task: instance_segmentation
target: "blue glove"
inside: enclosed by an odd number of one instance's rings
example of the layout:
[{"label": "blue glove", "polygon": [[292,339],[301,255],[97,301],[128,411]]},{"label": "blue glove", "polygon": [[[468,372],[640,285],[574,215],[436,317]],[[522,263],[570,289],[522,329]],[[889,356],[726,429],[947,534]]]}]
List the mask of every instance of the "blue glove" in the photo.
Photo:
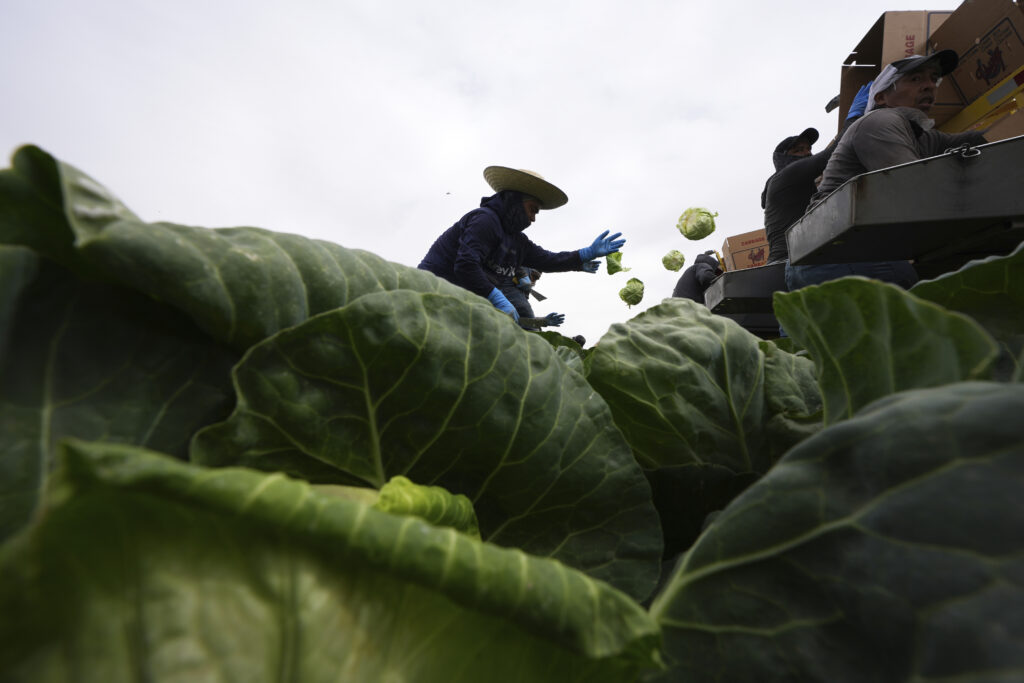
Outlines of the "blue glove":
[{"label": "blue glove", "polygon": [[532,281],[528,275],[519,278],[517,285],[522,291],[528,292],[532,289],[533,285]]},{"label": "blue glove", "polygon": [[545,318],[545,326],[559,326],[563,323],[565,318],[564,314],[556,313],[549,313]]},{"label": "blue glove", "polygon": [[625,243],[626,239],[617,239],[622,235],[619,233],[609,236],[609,230],[605,230],[602,234],[598,236],[590,246],[579,250],[581,260],[586,261],[605,256],[609,254],[617,252]]},{"label": "blue glove", "polygon": [[870,81],[861,87],[856,94],[848,112],[846,120],[864,115],[868,102],[869,92],[873,81]]},{"label": "blue glove", "polygon": [[494,307],[504,313],[511,315],[517,323],[519,319],[519,315],[515,308],[498,288],[494,288],[487,297]]},{"label": "blue glove", "polygon": [[599,269],[600,265],[600,261],[594,260],[587,260],[582,263],[581,269],[586,272],[591,273],[596,273]]}]

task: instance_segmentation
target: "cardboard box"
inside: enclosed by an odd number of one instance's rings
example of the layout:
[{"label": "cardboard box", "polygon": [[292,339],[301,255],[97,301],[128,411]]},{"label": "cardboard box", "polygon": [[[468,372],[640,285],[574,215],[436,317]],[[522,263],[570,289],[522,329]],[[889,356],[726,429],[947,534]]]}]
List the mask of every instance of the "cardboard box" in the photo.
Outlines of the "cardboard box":
[{"label": "cardboard box", "polygon": [[1011,0],[965,0],[942,25],[928,37],[928,53],[943,49],[952,49],[960,56],[960,62],[957,68],[943,79],[936,93],[936,104],[959,103],[960,107],[945,117],[931,114],[939,126],[955,114],[987,93],[1024,65],[1024,8]]},{"label": "cardboard box", "polygon": [[988,141],[993,142],[1010,138],[1024,135],[1024,114],[1018,109],[1016,109],[1005,116],[1001,118],[985,132],[985,136]]},{"label": "cardboard box", "polygon": [[1003,119],[1017,112],[1021,106],[1018,100],[1024,101],[1024,64],[1008,77],[1004,79],[984,94],[966,106],[962,110],[939,127],[943,132],[952,133],[976,130],[984,131],[987,141],[992,142],[1021,134],[1010,132],[1015,129],[1012,124],[1003,125]]},{"label": "cardboard box", "polygon": [[727,237],[722,247],[722,258],[724,262],[726,271],[731,271],[763,265],[767,264],[768,243],[765,229],[761,229],[738,235]]},{"label": "cardboard box", "polygon": [[926,54],[930,37],[953,14],[953,10],[924,10],[920,11],[885,11],[844,61],[841,72],[838,122],[841,129],[852,101],[861,86],[874,79],[886,64],[913,54]]}]

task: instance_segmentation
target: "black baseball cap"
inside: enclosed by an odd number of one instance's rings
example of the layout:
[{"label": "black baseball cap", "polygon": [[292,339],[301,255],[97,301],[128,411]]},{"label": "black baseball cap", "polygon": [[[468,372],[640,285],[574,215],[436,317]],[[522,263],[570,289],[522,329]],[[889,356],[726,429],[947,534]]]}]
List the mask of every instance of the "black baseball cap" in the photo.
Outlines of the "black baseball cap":
[{"label": "black baseball cap", "polygon": [[797,135],[788,137],[778,144],[775,150],[775,154],[784,154],[795,144],[801,140],[806,141],[808,145],[812,145],[819,139],[819,132],[814,128],[808,128]]}]

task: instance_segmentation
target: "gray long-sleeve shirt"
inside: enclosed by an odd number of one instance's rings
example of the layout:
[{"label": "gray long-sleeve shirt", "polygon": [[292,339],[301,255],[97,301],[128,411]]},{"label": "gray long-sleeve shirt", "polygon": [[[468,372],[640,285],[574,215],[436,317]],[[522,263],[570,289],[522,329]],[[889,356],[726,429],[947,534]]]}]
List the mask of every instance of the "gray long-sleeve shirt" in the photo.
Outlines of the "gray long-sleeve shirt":
[{"label": "gray long-sleeve shirt", "polygon": [[987,141],[981,133],[973,132],[950,134],[932,129],[934,122],[921,110],[905,107],[874,109],[852,125],[846,132],[825,167],[822,180],[811,200],[812,205],[825,197],[848,180],[861,174],[941,154],[947,149],[967,143],[973,145],[983,144]]}]

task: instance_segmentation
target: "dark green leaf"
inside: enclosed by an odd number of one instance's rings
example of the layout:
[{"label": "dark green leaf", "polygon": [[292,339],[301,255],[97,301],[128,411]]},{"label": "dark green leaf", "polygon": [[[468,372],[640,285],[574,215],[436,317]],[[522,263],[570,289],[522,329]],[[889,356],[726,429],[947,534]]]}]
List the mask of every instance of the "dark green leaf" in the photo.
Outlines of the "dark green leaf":
[{"label": "dark green leaf", "polygon": [[646,468],[709,461],[736,471],[765,471],[771,460],[761,450],[761,427],[764,421],[764,361],[756,338],[729,319],[711,314],[706,308],[688,300],[669,299],[622,324],[613,325],[596,346],[588,364],[588,380],[605,399],[640,463]]},{"label": "dark green leaf", "polygon": [[82,250],[125,284],[171,304],[190,315],[209,334],[242,350],[277,332],[297,324],[318,313],[338,308],[366,294],[402,288],[425,292],[437,291],[468,301],[482,299],[427,272],[388,262],[373,254],[303,237],[253,228],[240,228],[213,230],[166,224],[122,222],[107,226],[97,237],[83,243]]},{"label": "dark green leaf", "polygon": [[443,295],[399,290],[363,296],[345,307],[312,318],[253,347],[234,371],[239,405],[229,420],[201,431],[193,442],[193,459],[207,465],[239,464],[266,470],[283,471],[315,482],[380,486],[391,476],[403,475],[420,485],[438,485],[472,499],[485,540],[557,558],[641,598],[649,593],[657,578],[661,549],[660,528],[646,481],[605,404],[579,373],[568,368],[542,338],[523,331],[477,296],[478,304]]},{"label": "dark green leaf", "polygon": [[229,372],[238,355],[200,333],[187,318],[134,292],[107,285],[85,283],[59,267],[22,248],[2,247],[0,251],[0,318],[5,324],[0,342],[0,539],[5,538],[31,516],[51,465],[54,444],[65,435],[142,445],[183,458],[187,457],[188,443],[195,429],[225,418],[233,403]]},{"label": "dark green leaf", "polygon": [[[922,281],[912,288],[911,293],[921,298],[970,316],[979,323],[1004,347],[1006,360],[1014,361],[1024,353],[1024,243],[1008,256],[995,256],[969,263],[959,270],[928,281]],[[1020,363],[1011,362],[1019,375]]]},{"label": "dark green leaf", "polygon": [[624,324],[614,325],[595,347],[587,363],[587,379],[607,401],[616,422],[651,479],[669,546],[684,547],[695,537],[707,513],[720,508],[756,476],[768,470],[784,451],[814,430],[820,403],[811,362],[766,345],[730,319],[710,313],[707,308],[686,299],[665,300]]},{"label": "dark green leaf", "polygon": [[650,611],[662,627],[673,668],[664,679],[746,683],[750,681],[1011,681],[1024,677],[1024,559],[1024,420],[1024,385],[977,382],[903,392],[871,404],[853,418],[826,429],[794,448],[766,475],[728,506],[693,546]]},{"label": "dark green leaf", "polygon": [[848,277],[788,293],[775,293],[774,310],[787,333],[808,349],[817,367],[824,404],[825,424],[831,424],[846,418],[871,401],[902,390],[935,386],[966,380],[989,378],[998,350],[992,338],[971,319],[920,299],[893,285],[858,277]]},{"label": "dark green leaf", "polygon": [[24,243],[79,270],[92,272],[176,307],[192,318],[208,334],[240,351],[282,329],[295,325],[315,314],[340,307],[364,294],[402,288],[426,292],[438,291],[467,300],[480,298],[427,272],[388,262],[373,254],[295,235],[248,227],[213,230],[167,223],[144,223],[102,185],[69,164],[57,161],[38,148],[24,148],[15,155],[16,166],[0,177],[0,205],[10,204],[6,212],[0,211],[0,237],[10,243]]},{"label": "dark green leaf", "polygon": [[765,423],[765,431],[773,453],[781,454],[804,439],[814,434],[822,427],[823,405],[814,365],[809,359],[789,353],[769,341],[759,341],[758,345],[764,355],[765,363],[765,399],[769,417]]},{"label": "dark green leaf", "polygon": [[585,354],[579,343],[572,339],[552,330],[548,331],[542,330],[534,333],[544,339],[555,348],[565,348],[573,351],[582,358]]},{"label": "dark green leaf", "polygon": [[785,337],[779,337],[770,339],[769,341],[781,350],[795,354],[805,350],[789,336]]},{"label": "dark green leaf", "polygon": [[0,244],[27,246],[76,272],[96,274],[91,265],[84,261],[74,248],[75,236],[65,213],[61,170],[62,165],[51,156],[37,147],[25,145],[14,153],[10,168],[0,170]]},{"label": "dark green leaf", "polygon": [[37,275],[39,260],[35,253],[26,248],[0,245],[0,359],[5,357],[7,347],[15,329],[18,305]]}]

